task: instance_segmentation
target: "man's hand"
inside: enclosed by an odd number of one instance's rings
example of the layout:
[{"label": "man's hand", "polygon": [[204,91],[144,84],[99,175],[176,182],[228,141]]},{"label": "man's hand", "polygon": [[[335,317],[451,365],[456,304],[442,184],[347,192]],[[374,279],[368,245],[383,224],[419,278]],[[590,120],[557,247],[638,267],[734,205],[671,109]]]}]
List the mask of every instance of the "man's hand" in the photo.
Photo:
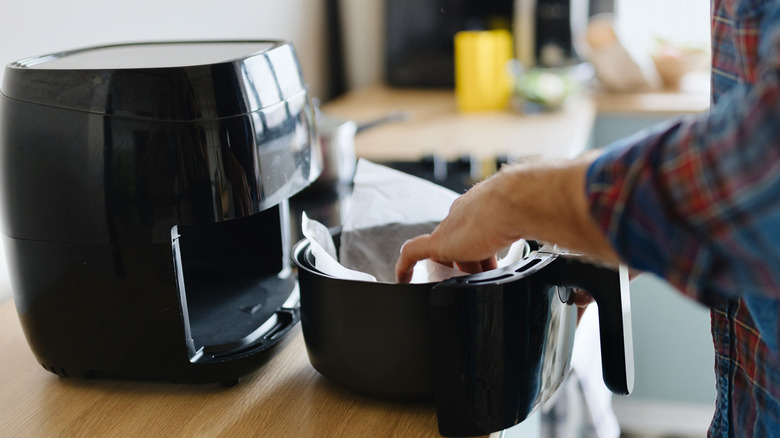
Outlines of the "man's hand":
[{"label": "man's hand", "polygon": [[491,179],[478,184],[454,202],[446,219],[438,225],[431,234],[421,235],[406,242],[401,250],[401,255],[396,264],[396,276],[399,282],[407,282],[411,280],[413,266],[420,260],[430,259],[449,266],[455,266],[463,272],[476,273],[496,268],[496,253],[516,240],[515,236],[517,232],[511,224],[512,213],[508,197],[502,191],[502,182],[498,179]]},{"label": "man's hand", "polygon": [[418,260],[430,259],[446,264],[456,264],[461,270],[472,273],[495,268],[495,254],[520,238],[535,239],[558,244],[571,250],[579,251],[608,262],[617,263],[618,259],[602,232],[591,218],[584,188],[585,174],[596,155],[590,154],[574,160],[524,162],[507,166],[491,178],[478,184],[454,202],[447,217],[428,235],[422,235],[410,240],[403,246],[395,268],[398,282],[409,282],[415,265]]}]

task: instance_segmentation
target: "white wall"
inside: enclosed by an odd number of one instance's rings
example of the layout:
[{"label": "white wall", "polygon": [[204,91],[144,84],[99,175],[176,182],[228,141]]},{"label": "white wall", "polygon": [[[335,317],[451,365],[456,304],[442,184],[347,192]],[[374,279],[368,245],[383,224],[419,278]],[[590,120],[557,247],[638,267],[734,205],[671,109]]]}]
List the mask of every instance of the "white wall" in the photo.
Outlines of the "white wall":
[{"label": "white wall", "polygon": [[628,38],[634,43],[652,43],[653,39],[660,38],[679,44],[696,47],[709,48],[710,34],[710,0],[658,0],[648,1],[626,0],[615,0],[618,18],[617,25],[620,36]]},{"label": "white wall", "polygon": [[68,49],[106,43],[157,40],[216,39],[284,39],[292,41],[296,47],[305,76],[315,95],[323,94],[325,85],[324,68],[325,59],[324,16],[324,2],[316,0],[223,0],[218,2],[202,0],[140,0],[117,2],[90,0],[67,2],[52,0],[0,0],[0,61],[3,65],[18,59]]},{"label": "white wall", "polygon": [[[0,0],[0,63],[3,67],[10,62],[27,57],[94,45],[121,42],[161,40],[224,39],[282,39],[292,41],[296,48],[304,74],[314,96],[326,96],[325,17],[324,2],[319,0],[168,0],[101,1],[95,0],[64,1],[57,0]],[[10,296],[4,257],[0,253],[0,303]]]}]

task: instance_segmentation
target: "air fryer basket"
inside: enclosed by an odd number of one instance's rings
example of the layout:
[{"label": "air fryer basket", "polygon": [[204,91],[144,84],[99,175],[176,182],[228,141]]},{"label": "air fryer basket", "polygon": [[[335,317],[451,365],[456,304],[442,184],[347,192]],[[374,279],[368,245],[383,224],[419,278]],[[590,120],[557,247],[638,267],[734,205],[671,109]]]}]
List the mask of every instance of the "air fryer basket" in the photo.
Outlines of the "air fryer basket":
[{"label": "air fryer basket", "polygon": [[[395,399],[417,399],[432,398],[433,394],[430,372],[429,324],[429,302],[430,284],[395,285],[386,283],[353,281],[327,276],[314,268],[314,259],[307,241],[303,240],[293,248],[294,260],[298,268],[298,276],[301,295],[301,309],[305,305],[309,311],[301,313],[306,348],[311,363],[321,373],[337,383],[368,394]],[[337,233],[335,241],[339,241]]]},{"label": "air fryer basket", "polygon": [[[631,367],[626,367],[627,356],[616,353],[630,350],[630,337],[624,339],[622,301],[626,302],[618,272],[584,263],[575,257],[548,252],[533,241],[531,254],[519,262],[501,269],[448,280],[440,283],[412,284],[376,283],[335,278],[316,270],[308,242],[304,238],[293,249],[293,259],[298,268],[301,297],[301,323],[310,363],[322,374],[338,383],[358,391],[381,397],[413,399],[436,397],[440,433],[447,436],[479,435],[505,429],[519,423],[552,395],[568,373],[576,323],[576,308],[566,303],[573,287],[583,287],[590,291],[599,302],[603,349],[615,355],[604,362],[605,381],[613,392],[628,393],[632,384]],[[605,297],[612,298],[618,306],[602,306]],[[335,242],[339,241],[339,230],[332,230]],[[605,331],[605,320],[612,324]]]}]

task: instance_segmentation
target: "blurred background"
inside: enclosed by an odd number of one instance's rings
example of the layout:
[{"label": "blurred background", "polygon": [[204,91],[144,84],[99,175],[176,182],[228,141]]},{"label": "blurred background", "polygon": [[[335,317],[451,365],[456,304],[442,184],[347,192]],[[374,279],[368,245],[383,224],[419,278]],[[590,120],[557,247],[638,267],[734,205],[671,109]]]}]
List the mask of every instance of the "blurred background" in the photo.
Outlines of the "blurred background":
[{"label": "blurred background", "polygon": [[[405,41],[424,42],[432,29],[455,21],[446,21],[463,2],[436,0],[229,0],[214,2],[202,0],[137,0],[130,2],[27,0],[2,0],[0,20],[0,63],[5,64],[23,58],[99,44],[139,41],[225,39],[280,39],[293,41],[313,96],[325,102],[348,91],[382,82],[393,82],[402,87],[405,79],[393,74]],[[628,398],[615,398],[614,408],[626,436],[704,436],[714,401],[713,355],[709,333],[709,318],[707,310],[680,297],[661,281],[645,275],[632,285],[637,382],[635,394]],[[573,0],[588,10],[588,17],[610,15],[609,26],[621,43],[643,58],[658,56],[660,40],[669,56],[688,49],[705,50],[709,48],[709,0]],[[594,127],[592,145],[598,147],[676,114],[635,114],[628,112],[599,113]],[[499,17],[521,2],[507,1],[476,1]],[[12,297],[4,258],[0,251],[0,302]],[[451,40],[432,47],[446,55],[452,55]],[[707,79],[694,83],[696,92],[707,92]],[[451,87],[452,77],[445,73],[442,82],[431,86]],[[582,43],[583,35],[575,35],[575,41]]]}]

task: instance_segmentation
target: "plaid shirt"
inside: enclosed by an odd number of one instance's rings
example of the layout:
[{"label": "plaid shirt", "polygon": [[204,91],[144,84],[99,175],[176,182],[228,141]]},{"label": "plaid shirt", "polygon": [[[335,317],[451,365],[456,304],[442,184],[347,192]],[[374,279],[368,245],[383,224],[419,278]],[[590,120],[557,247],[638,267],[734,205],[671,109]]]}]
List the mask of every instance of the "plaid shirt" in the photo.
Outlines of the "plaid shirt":
[{"label": "plaid shirt", "polygon": [[780,191],[780,0],[712,0],[713,69],[712,74],[713,105],[708,113],[674,120],[613,144],[589,169],[586,186],[591,212],[621,256],[633,267],[662,276],[683,293],[710,307],[715,354],[717,394],[716,409],[708,436],[764,437],[780,435]]}]

